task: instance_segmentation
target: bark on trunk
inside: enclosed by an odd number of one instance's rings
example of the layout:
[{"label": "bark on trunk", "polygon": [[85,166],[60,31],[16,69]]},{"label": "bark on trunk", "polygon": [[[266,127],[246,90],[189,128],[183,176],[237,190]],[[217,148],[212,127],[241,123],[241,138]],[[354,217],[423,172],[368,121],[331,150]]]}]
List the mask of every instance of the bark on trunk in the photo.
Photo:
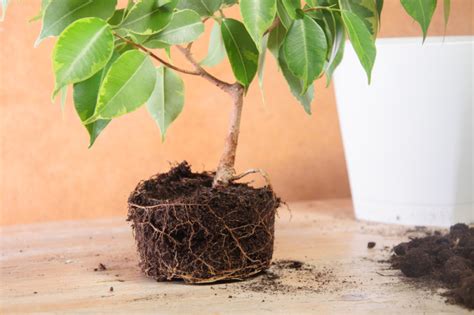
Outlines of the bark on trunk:
[{"label": "bark on trunk", "polygon": [[243,103],[244,89],[242,85],[237,83],[232,86],[229,92],[233,100],[233,105],[231,111],[229,130],[225,142],[224,152],[221,157],[214,179],[213,186],[224,186],[228,185],[235,175],[235,171],[234,167],[239,134],[240,130],[240,126]]}]

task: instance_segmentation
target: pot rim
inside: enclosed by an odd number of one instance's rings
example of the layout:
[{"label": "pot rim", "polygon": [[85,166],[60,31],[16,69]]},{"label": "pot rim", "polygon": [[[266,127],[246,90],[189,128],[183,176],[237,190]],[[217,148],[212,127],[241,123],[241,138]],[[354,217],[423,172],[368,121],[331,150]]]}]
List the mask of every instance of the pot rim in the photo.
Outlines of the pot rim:
[{"label": "pot rim", "polygon": [[423,46],[439,45],[454,44],[470,44],[474,43],[474,36],[470,35],[463,35],[461,36],[427,36],[425,42],[423,43],[423,37],[418,36],[414,37],[394,37],[380,38],[376,40],[376,44],[385,46],[386,45],[415,45],[420,46],[423,44]]}]

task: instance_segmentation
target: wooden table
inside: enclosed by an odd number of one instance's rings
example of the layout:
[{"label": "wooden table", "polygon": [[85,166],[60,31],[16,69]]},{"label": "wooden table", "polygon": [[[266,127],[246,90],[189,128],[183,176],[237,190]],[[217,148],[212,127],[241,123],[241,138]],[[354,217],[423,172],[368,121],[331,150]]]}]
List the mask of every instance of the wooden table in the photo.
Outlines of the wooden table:
[{"label": "wooden table", "polygon": [[[353,219],[350,202],[345,200],[290,203],[291,214],[284,208],[280,209],[276,232],[275,260],[288,259],[299,260],[312,265],[314,270],[326,271],[327,281],[315,282],[313,290],[297,289],[302,279],[292,274],[281,275],[281,283],[296,290],[268,293],[246,290],[245,287],[259,281],[259,276],[246,282],[194,286],[181,283],[158,283],[143,276],[137,266],[137,259],[130,227],[123,218],[11,226],[0,228],[1,242],[0,313],[46,313],[135,314],[139,313],[168,314],[378,314],[404,313],[408,314],[445,313],[460,314],[469,312],[457,306],[449,305],[435,292],[419,287],[416,282],[398,277],[398,272],[389,269],[388,264],[379,261],[390,257],[390,247],[413,234],[403,227],[358,222]],[[107,267],[106,271],[93,271],[101,263]],[[367,249],[367,241],[377,242],[375,248]]]}]

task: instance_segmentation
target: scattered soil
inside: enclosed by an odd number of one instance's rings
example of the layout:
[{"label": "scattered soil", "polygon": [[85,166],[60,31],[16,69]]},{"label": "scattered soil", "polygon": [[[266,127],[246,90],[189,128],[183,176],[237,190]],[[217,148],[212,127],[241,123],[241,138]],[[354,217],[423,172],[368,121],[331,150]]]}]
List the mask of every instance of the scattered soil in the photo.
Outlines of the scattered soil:
[{"label": "scattered soil", "polygon": [[145,274],[159,281],[182,279],[189,283],[207,283],[226,280],[241,280],[269,268],[273,252],[275,214],[280,202],[270,187],[254,188],[246,184],[233,183],[226,187],[212,188],[213,173],[193,173],[188,163],[184,162],[172,168],[168,173],[157,175],[139,184],[129,198],[129,206],[128,219],[132,224],[140,258],[140,266]]},{"label": "scattered soil", "polygon": [[445,235],[438,233],[420,238],[414,238],[410,242],[402,243],[394,247],[395,254],[391,258],[392,267],[399,269],[408,277],[418,278],[428,285],[449,288],[445,294],[450,302],[465,305],[467,308],[474,309],[474,227],[469,228],[466,224],[456,224],[450,228],[450,232]]},{"label": "scattered soil", "polygon": [[376,245],[376,243],[371,241],[367,243],[367,248],[371,249],[375,247]]},{"label": "scattered soil", "polygon": [[333,280],[333,271],[327,268],[318,269],[314,266],[300,261],[292,260],[278,260],[271,263],[271,267],[267,270],[249,281],[244,282],[240,284],[239,291],[246,292],[264,293],[270,295],[292,294],[309,293],[317,293]]},{"label": "scattered soil", "polygon": [[103,271],[107,270],[106,266],[102,263],[99,263],[98,267],[93,269],[95,270],[93,271]]}]

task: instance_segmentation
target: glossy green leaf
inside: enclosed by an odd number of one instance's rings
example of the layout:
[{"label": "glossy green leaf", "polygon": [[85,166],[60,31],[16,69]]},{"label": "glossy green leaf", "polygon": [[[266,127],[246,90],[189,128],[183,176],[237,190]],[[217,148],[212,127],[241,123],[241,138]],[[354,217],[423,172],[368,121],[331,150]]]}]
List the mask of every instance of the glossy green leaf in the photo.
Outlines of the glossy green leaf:
[{"label": "glossy green leaf", "polygon": [[[78,115],[82,122],[87,121],[95,113],[99,92],[100,86],[104,79],[106,74],[110,67],[120,55],[120,52],[115,51],[108,63],[103,69],[87,80],[74,84],[73,97],[75,108]],[[105,128],[109,124],[110,120],[98,120],[86,125],[85,126],[90,136],[89,148],[94,144],[96,139]]]},{"label": "glossy green leaf", "polygon": [[[290,90],[294,96],[300,103],[303,107],[307,114],[311,114],[311,104],[313,100],[314,96],[314,86],[313,82],[308,88],[305,88],[303,81],[297,77],[293,75],[293,74],[289,69],[282,50],[279,54],[279,60],[278,60],[280,68],[290,88]],[[283,46],[281,49],[283,50]]]},{"label": "glossy green leaf", "polygon": [[89,0],[52,0],[47,6],[44,13],[42,29],[35,45],[36,46],[44,39],[51,36],[57,36],[72,23],[77,20],[88,17],[97,17],[106,20],[110,18],[114,13],[117,2],[117,0],[103,0],[99,1]]},{"label": "glossy green leaf", "polygon": [[85,18],[76,21],[64,30],[59,37],[53,51],[53,65],[56,81],[53,98],[61,88],[67,85],[86,80],[96,73],[105,66],[112,55],[114,47],[114,37],[110,27],[104,20],[97,18]]},{"label": "glossy green leaf", "polygon": [[211,16],[220,8],[222,4],[222,0],[180,0],[177,7],[179,9],[188,9],[192,10],[196,12],[201,16],[205,17],[207,16]]},{"label": "glossy green leaf", "polygon": [[293,20],[287,11],[287,10],[283,3],[283,0],[277,0],[277,13],[282,25],[287,29],[289,29],[293,21]]},{"label": "glossy green leaf", "polygon": [[369,84],[371,80],[371,74],[373,66],[375,61],[376,53],[376,49],[374,39],[372,35],[367,28],[364,22],[355,14],[351,12],[347,11],[342,11],[342,18],[348,35],[354,49],[361,63],[367,74]]},{"label": "glossy green leaf", "polygon": [[308,16],[303,17],[305,18],[295,20],[288,31],[285,41],[282,46],[285,56],[285,60],[290,71],[297,77],[303,81],[303,93],[306,92],[307,87],[320,75],[323,69],[327,53],[327,44],[324,32],[318,24]]},{"label": "glossy green leaf", "polygon": [[379,18],[377,5],[375,0],[339,0],[341,9],[352,12],[360,18],[364,23],[374,38],[376,37],[379,27]]},{"label": "glossy green leaf", "polygon": [[179,11],[174,14],[170,23],[167,27],[158,33],[150,37],[148,42],[155,41],[172,45],[182,44],[194,41],[204,32],[204,25],[201,20],[201,17],[195,12],[191,10],[185,10]]},{"label": "glossy green leaf", "polygon": [[334,36],[336,32],[336,23],[335,18],[336,20],[335,14],[332,12],[328,11],[324,10],[326,11],[315,11],[319,14],[315,20],[321,27],[323,30],[325,34],[327,45],[327,58],[329,58],[330,53],[331,53],[334,42]]},{"label": "glossy green leaf", "polygon": [[160,6],[159,2],[155,0],[138,0],[135,4],[120,25],[120,27],[141,35],[150,35],[158,32],[165,28],[170,22],[173,15],[173,11],[177,4],[177,0],[168,3]]},{"label": "glossy green leaf", "polygon": [[233,19],[224,19],[221,25],[221,30],[225,48],[235,77],[236,77],[237,81],[247,88],[250,84],[255,76],[256,72],[257,72],[259,52],[251,37],[242,23]]},{"label": "glossy green leaf", "polygon": [[147,103],[147,107],[149,112],[161,130],[162,140],[164,141],[167,131],[171,123],[178,117],[182,110],[184,105],[184,84],[182,80],[173,70],[163,67],[156,68],[157,76],[155,87],[153,92]]},{"label": "glossy green leaf", "polygon": [[275,58],[277,61],[280,50],[280,46],[281,47],[284,41],[287,32],[284,26],[280,23],[270,32],[269,36],[267,46],[270,51]]},{"label": "glossy green leaf", "polygon": [[384,4],[384,0],[376,0],[376,5],[377,13],[379,20],[379,28],[380,26],[380,21],[383,8]]},{"label": "glossy green leaf", "polygon": [[[76,110],[82,122],[83,122],[90,118],[94,113],[97,102],[98,93],[104,71],[101,71],[91,78],[83,82],[75,84],[73,96]],[[109,124],[110,120],[97,120],[84,126],[89,134],[89,148],[94,144],[96,139],[105,128]]]},{"label": "glossy green leaf", "polygon": [[240,0],[240,10],[243,20],[244,24],[255,43],[258,48],[261,44],[261,40],[264,33],[272,24],[276,15],[277,8],[276,5],[276,0]]},{"label": "glossy green leaf", "polygon": [[269,34],[267,34],[261,39],[260,53],[258,61],[258,68],[257,73],[259,86],[261,93],[263,104],[265,104],[264,83],[264,73],[266,57],[266,53],[268,42]]},{"label": "glossy green leaf", "polygon": [[149,57],[145,54],[137,50],[130,50],[121,55],[112,65],[106,75],[99,91],[99,95],[97,105],[93,116],[84,122],[85,125],[100,119],[110,119],[124,115],[137,109],[147,101],[152,93],[156,82],[156,70]]},{"label": "glossy green leaf", "polygon": [[444,17],[445,27],[446,28],[448,23],[451,9],[451,0],[444,0],[443,5],[443,13]]},{"label": "glossy green leaf", "polygon": [[200,62],[201,65],[211,67],[216,65],[220,63],[224,59],[226,54],[219,23],[216,22],[215,21],[211,31],[209,45],[208,49],[208,53],[205,59]]},{"label": "glossy green leaf", "polygon": [[425,39],[427,34],[428,29],[434,12],[437,4],[437,0],[401,0],[401,2],[406,11],[421,27],[423,34],[423,39]]},{"label": "glossy green leaf", "polygon": [[292,19],[294,19],[298,18],[298,14],[296,10],[301,9],[301,1],[299,0],[282,0],[282,2],[286,10],[286,11]]},{"label": "glossy green leaf", "polygon": [[345,43],[346,37],[343,23],[339,15],[334,15],[335,26],[334,33],[332,36],[333,42],[331,47],[331,51],[329,52],[328,59],[327,63],[325,67],[326,79],[326,84],[328,87],[331,81],[332,77],[335,70],[342,60],[344,52],[345,47]]},{"label": "glossy green leaf", "polygon": [[109,24],[113,26],[117,26],[122,23],[123,20],[125,16],[126,10],[124,9],[117,9],[112,16],[108,21]]}]

